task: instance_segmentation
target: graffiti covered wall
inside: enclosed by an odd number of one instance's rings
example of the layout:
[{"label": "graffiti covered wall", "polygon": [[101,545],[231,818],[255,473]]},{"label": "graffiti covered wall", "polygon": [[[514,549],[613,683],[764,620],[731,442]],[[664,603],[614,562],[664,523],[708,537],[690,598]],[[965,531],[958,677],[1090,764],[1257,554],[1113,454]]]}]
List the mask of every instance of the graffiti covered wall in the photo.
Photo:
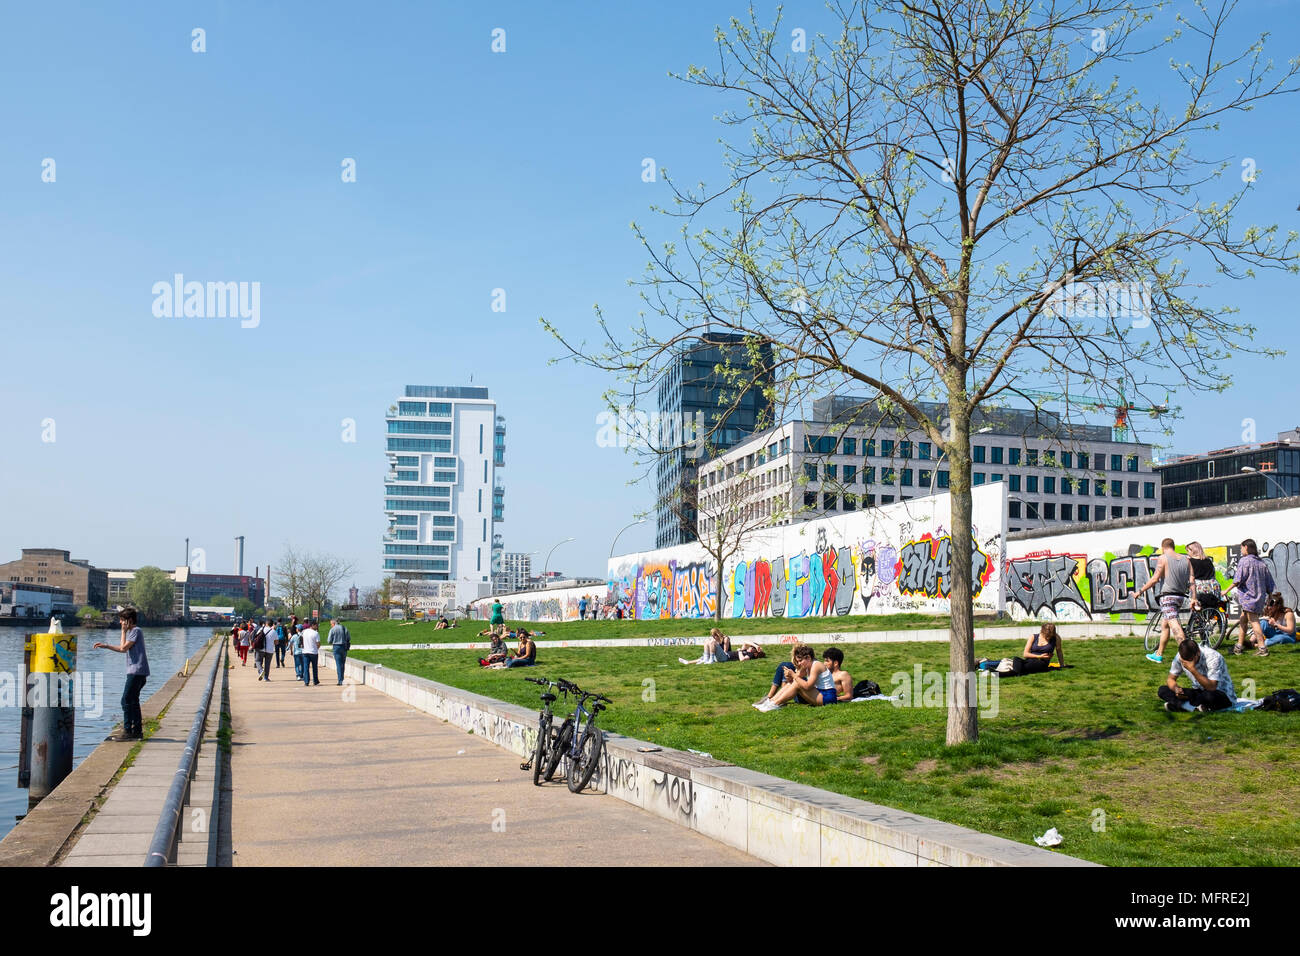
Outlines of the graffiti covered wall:
[{"label": "graffiti covered wall", "polygon": [[[638,619],[712,617],[719,600],[725,617],[795,617],[908,612],[947,613],[954,569],[950,568],[949,497],[943,494],[758,532],[746,540],[715,583],[710,559],[702,546],[692,545],[616,557],[609,562],[608,600]],[[975,488],[973,505],[974,549],[969,574],[978,609],[997,611],[1003,598],[1001,575],[1005,526],[1005,489],[1002,483]]]},{"label": "graffiti covered wall", "polygon": [[1189,542],[1198,541],[1214,564],[1219,587],[1225,588],[1232,582],[1243,538],[1253,538],[1289,608],[1300,604],[1300,507],[1261,512],[1226,515],[1220,517],[1179,520],[1176,514],[1161,522],[1117,529],[1069,534],[1055,533],[1009,541],[1003,577],[1007,609],[1016,617],[1083,621],[1127,614],[1140,617],[1159,608],[1158,585],[1139,598],[1136,593],[1154,575],[1161,540],[1170,536],[1181,554]]}]

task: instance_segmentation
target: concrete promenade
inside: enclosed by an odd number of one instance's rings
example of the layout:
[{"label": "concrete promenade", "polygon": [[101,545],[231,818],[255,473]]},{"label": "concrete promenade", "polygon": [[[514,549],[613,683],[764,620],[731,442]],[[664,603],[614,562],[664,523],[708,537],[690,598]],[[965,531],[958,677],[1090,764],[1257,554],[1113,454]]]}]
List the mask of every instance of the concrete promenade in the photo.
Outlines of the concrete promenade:
[{"label": "concrete promenade", "polygon": [[252,663],[244,668],[234,657],[229,689],[233,733],[230,769],[232,862],[237,866],[543,865],[568,863],[610,865],[758,865],[755,858],[604,794],[572,795],[561,781],[534,788],[530,774],[519,770],[520,759],[488,741],[408,707],[374,689],[348,681],[340,688],[332,669],[320,668],[321,685],[308,687],[293,679],[291,658],[265,682],[258,682]]}]

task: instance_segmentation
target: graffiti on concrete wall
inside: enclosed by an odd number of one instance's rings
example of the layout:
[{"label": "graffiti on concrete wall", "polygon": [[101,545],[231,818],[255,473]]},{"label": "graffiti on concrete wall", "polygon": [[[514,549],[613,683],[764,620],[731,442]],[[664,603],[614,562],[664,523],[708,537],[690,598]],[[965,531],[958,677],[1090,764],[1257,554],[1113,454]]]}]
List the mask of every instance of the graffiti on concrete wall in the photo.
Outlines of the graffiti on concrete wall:
[{"label": "graffiti on concrete wall", "polygon": [[[1140,618],[1159,609],[1159,585],[1138,596],[1138,591],[1154,576],[1160,551],[1156,545],[1132,543],[1121,553],[1109,551],[1093,556],[1080,553],[1058,553],[1050,550],[1034,551],[1007,561],[1002,581],[1009,606],[1030,617],[1086,620],[1099,615],[1131,614]],[[1260,542],[1260,552],[1287,606],[1295,608],[1300,600],[1300,542],[1290,541]],[[1205,554],[1215,565],[1215,579],[1222,591],[1231,583],[1241,552],[1239,543],[1204,546]],[[1186,554],[1184,544],[1175,549]]]},{"label": "graffiti on concrete wall", "polygon": [[[952,592],[951,537],[947,535],[937,538],[926,532],[918,541],[909,541],[900,548],[894,573],[900,593],[907,595],[920,595],[930,598],[948,598]],[[980,549],[979,545],[973,539],[969,574],[973,597],[978,597],[993,575],[993,562],[991,556]]]}]

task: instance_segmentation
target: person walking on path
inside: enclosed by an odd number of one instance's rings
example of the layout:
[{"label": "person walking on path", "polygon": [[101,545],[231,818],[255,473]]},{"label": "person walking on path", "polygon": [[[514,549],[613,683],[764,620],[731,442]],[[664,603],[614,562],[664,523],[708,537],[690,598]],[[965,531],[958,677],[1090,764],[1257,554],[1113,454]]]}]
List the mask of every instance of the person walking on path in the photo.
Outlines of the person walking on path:
[{"label": "person walking on path", "polygon": [[250,626],[246,624],[239,632],[238,643],[238,652],[241,662],[241,666],[247,666],[247,657],[250,641]]},{"label": "person walking on path", "polygon": [[274,656],[274,644],[276,636],[275,628],[268,619],[263,634],[263,641],[259,653],[260,679],[269,682],[270,678],[269,674]]},{"label": "person walking on path", "polygon": [[1172,635],[1175,645],[1181,643],[1185,636],[1179,618],[1183,603],[1188,597],[1191,584],[1191,564],[1187,557],[1176,552],[1174,541],[1166,537],[1161,544],[1162,553],[1157,562],[1155,572],[1146,584],[1136,592],[1135,597],[1139,597],[1158,583],[1163,582],[1160,594],[1159,605],[1162,616],[1159,644],[1156,651],[1145,655],[1147,659],[1155,663],[1162,663],[1164,649]]},{"label": "person walking on path", "polygon": [[277,668],[283,667],[287,643],[286,627],[278,618],[275,627],[275,655]]},{"label": "person walking on path", "polygon": [[305,687],[311,684],[319,685],[318,668],[318,656],[320,644],[320,635],[313,622],[307,621],[301,633],[302,641],[302,678]]},{"label": "person walking on path", "polygon": [[137,612],[131,608],[125,608],[120,613],[121,640],[118,646],[96,641],[93,647],[127,654],[128,660],[124,690],[121,700],[124,716],[122,733],[110,739],[120,741],[142,739],[142,718],[139,700],[141,692],[150,673],[142,630],[137,625]]},{"label": "person walking on path", "polygon": [[328,640],[332,649],[339,686],[343,684],[345,662],[350,645],[350,633],[346,627],[335,618],[331,618],[331,628],[328,634]]},{"label": "person walking on path", "polygon": [[581,621],[586,619],[587,604],[588,606],[587,596],[583,595],[578,602],[579,618]]},{"label": "person walking on path", "polygon": [[291,624],[289,640],[290,648],[293,657],[295,672],[295,679],[302,679],[302,639],[300,630],[296,624]]}]

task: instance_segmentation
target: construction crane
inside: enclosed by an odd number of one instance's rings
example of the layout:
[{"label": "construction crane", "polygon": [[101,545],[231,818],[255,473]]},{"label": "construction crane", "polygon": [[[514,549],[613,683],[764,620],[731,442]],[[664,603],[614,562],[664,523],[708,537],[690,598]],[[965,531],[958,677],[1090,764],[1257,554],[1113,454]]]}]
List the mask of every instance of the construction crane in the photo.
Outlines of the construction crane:
[{"label": "construction crane", "polygon": [[1109,401],[1090,397],[1068,396],[1063,393],[1023,388],[1015,388],[1012,394],[1017,394],[1033,400],[1054,401],[1089,412],[1108,412],[1113,413],[1112,440],[1120,443],[1129,442],[1129,417],[1131,413],[1144,413],[1155,419],[1169,411],[1167,402],[1148,407],[1139,406],[1129,402],[1121,387],[1118,402]]}]

